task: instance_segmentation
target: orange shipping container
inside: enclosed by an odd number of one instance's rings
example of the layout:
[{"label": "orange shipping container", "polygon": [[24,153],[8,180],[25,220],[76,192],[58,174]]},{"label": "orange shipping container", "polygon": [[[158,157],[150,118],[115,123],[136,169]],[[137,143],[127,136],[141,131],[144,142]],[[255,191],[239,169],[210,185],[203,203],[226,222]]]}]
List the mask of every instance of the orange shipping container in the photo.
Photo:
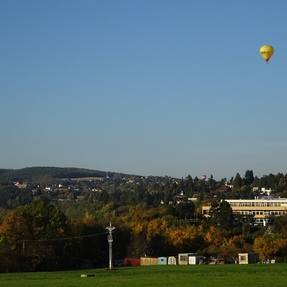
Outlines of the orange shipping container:
[{"label": "orange shipping container", "polygon": [[143,266],[158,265],[158,260],[157,258],[145,257],[141,257],[140,260],[140,265]]}]

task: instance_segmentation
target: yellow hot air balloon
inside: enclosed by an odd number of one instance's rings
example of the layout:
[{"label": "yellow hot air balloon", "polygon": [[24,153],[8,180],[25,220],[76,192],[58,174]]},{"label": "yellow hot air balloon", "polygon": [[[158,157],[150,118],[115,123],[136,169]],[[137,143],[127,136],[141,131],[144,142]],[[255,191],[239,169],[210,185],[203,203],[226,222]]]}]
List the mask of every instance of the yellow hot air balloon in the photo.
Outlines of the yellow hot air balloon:
[{"label": "yellow hot air balloon", "polygon": [[263,59],[267,62],[269,61],[272,56],[274,52],[274,48],[270,45],[264,45],[260,47],[259,51]]}]

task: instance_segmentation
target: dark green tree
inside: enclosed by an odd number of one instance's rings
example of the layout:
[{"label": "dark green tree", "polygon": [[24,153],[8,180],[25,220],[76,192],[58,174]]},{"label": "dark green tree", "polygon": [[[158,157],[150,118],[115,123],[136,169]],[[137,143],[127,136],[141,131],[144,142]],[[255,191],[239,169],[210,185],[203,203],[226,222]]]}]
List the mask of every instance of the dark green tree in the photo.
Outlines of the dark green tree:
[{"label": "dark green tree", "polygon": [[195,207],[193,203],[191,202],[184,202],[177,204],[174,208],[174,215],[179,218],[182,219],[189,219],[193,218],[195,211]]},{"label": "dark green tree", "polygon": [[250,185],[254,182],[254,178],[253,171],[251,170],[247,170],[245,173],[244,182],[246,185]]},{"label": "dark green tree", "polygon": [[242,185],[242,179],[239,173],[237,173],[235,177],[236,178],[234,178],[232,183],[235,189],[237,189],[241,187]]},{"label": "dark green tree", "polygon": [[219,201],[214,201],[212,202],[209,214],[210,216],[210,220],[211,224],[214,224],[218,226],[223,229],[227,229],[232,228],[233,224],[233,214],[232,209],[230,205],[227,201],[223,200]]}]

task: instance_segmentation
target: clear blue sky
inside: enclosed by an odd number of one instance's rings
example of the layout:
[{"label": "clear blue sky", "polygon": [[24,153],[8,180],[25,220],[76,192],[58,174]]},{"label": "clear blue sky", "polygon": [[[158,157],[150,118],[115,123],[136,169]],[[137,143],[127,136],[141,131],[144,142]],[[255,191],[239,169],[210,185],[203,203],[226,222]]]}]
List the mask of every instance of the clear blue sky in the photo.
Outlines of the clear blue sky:
[{"label": "clear blue sky", "polygon": [[[2,0],[0,4],[0,125],[1,133],[0,166],[4,168],[17,168],[29,166],[75,166],[148,175],[196,176],[213,174],[216,178],[233,176],[237,171],[242,173],[252,168],[257,175],[287,171],[287,135],[286,131],[287,83],[287,2],[283,0],[271,2],[262,0],[258,1],[206,0],[194,1],[142,0],[54,1]],[[270,42],[275,48],[276,52],[269,64],[265,64],[258,54],[259,46]]]}]

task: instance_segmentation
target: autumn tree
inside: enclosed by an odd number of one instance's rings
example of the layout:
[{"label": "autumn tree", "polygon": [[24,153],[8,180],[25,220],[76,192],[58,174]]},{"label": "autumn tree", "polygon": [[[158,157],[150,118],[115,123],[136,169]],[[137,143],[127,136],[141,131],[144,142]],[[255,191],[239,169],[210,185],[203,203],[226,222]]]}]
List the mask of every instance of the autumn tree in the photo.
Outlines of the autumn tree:
[{"label": "autumn tree", "polygon": [[222,230],[217,227],[218,226],[212,225],[211,225],[204,235],[204,239],[207,246],[206,247],[204,251],[205,254],[208,255],[213,255],[213,256],[218,254],[221,253],[223,247],[225,243],[225,238]]},{"label": "autumn tree", "polygon": [[178,252],[185,252],[188,250],[191,252],[196,252],[201,249],[204,245],[204,241],[201,230],[198,227],[194,226],[181,226],[183,227],[171,228],[169,229],[168,234],[167,233],[169,243],[173,245],[177,251]]},{"label": "autumn tree", "polygon": [[[36,201],[29,205],[17,208],[6,215],[0,228],[0,236],[7,242],[7,246],[11,249],[11,254],[17,253],[20,256],[24,256],[31,259],[31,261],[25,265],[31,269],[27,270],[34,270],[44,262],[48,258],[54,258],[56,255],[55,251],[57,246],[55,241],[48,241],[52,238],[58,238],[67,234],[68,230],[68,222],[66,217],[63,212],[54,206],[42,201]],[[60,251],[63,252],[66,246],[61,245]]]},{"label": "autumn tree", "polygon": [[264,261],[270,259],[272,259],[277,256],[286,256],[287,254],[287,239],[279,236],[275,234],[266,234],[264,235],[256,238],[254,242],[253,247],[254,251],[259,254],[260,259]]}]

